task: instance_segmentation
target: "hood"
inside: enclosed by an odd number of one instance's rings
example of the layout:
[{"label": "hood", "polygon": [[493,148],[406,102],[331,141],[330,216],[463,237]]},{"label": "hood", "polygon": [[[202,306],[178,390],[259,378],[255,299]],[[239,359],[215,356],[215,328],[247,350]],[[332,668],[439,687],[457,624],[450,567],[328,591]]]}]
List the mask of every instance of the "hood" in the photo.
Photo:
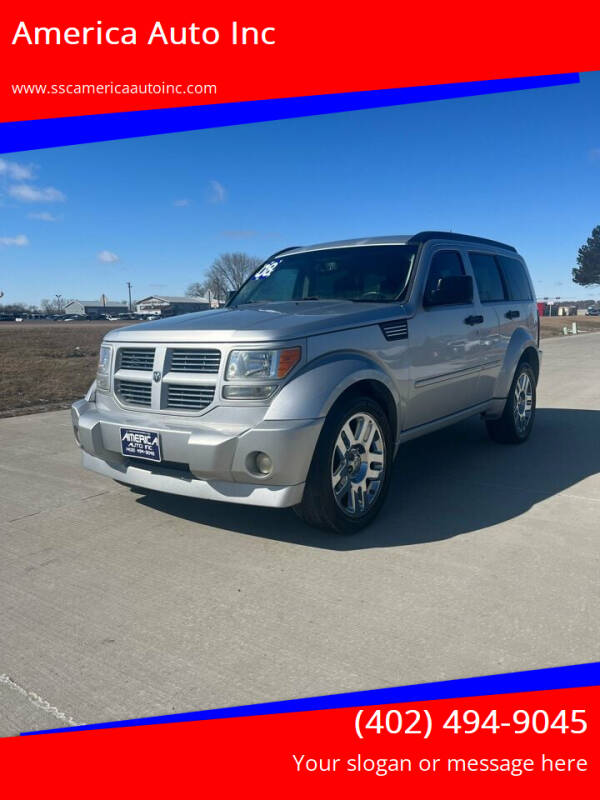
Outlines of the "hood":
[{"label": "hood", "polygon": [[406,306],[400,303],[355,303],[347,301],[323,300],[319,301],[290,301],[259,304],[192,313],[116,329],[107,334],[106,341],[129,342],[151,341],[156,342],[269,342],[290,340],[362,325],[377,324],[386,320],[406,318],[408,314]]}]

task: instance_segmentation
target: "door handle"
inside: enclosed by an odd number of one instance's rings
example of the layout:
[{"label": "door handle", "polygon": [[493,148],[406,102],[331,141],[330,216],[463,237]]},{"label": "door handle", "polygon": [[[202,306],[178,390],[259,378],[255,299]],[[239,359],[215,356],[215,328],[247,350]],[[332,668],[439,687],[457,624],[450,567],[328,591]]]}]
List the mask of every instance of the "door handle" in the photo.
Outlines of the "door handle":
[{"label": "door handle", "polygon": [[483,323],[484,319],[484,317],[480,315],[471,315],[464,319],[465,324],[473,326],[474,325]]},{"label": "door handle", "polygon": [[517,310],[509,310],[505,315],[506,318],[511,319],[520,317],[520,312]]}]

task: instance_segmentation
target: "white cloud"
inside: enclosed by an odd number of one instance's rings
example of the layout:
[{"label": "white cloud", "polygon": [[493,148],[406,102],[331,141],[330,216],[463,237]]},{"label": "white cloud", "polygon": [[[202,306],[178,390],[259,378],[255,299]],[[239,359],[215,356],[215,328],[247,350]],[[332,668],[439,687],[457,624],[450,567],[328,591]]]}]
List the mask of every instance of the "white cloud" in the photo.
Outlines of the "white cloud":
[{"label": "white cloud", "polygon": [[210,202],[215,204],[224,203],[227,196],[227,192],[225,188],[219,181],[215,180],[210,180],[210,189],[208,198]]},{"label": "white cloud", "polygon": [[173,206],[178,207],[185,207],[189,206],[191,201],[187,198],[181,198],[174,201],[173,202]]},{"label": "white cloud", "polygon": [[9,195],[22,202],[35,203],[39,203],[62,202],[66,200],[65,195],[59,190],[53,187],[40,188],[27,184],[17,184],[9,187],[8,191]]},{"label": "white cloud", "polygon": [[23,234],[20,234],[14,237],[0,237],[0,245],[5,246],[15,246],[20,247],[28,245],[29,241],[27,237]]},{"label": "white cloud", "polygon": [[33,179],[33,168],[31,165],[27,165],[16,162],[10,161],[0,158],[0,175],[5,175],[11,179],[20,181]]},{"label": "white cloud", "polygon": [[108,250],[101,250],[97,255],[98,260],[103,263],[114,263],[120,260],[118,255]]},{"label": "white cloud", "polygon": [[27,214],[28,218],[33,219],[49,222],[56,222],[60,219],[46,210],[41,212],[34,212]]}]

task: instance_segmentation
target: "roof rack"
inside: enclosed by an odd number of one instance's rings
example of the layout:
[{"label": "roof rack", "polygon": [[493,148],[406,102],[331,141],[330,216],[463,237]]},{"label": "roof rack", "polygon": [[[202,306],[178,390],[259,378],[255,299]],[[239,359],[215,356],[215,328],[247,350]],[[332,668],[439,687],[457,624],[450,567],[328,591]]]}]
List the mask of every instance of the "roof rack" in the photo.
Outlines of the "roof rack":
[{"label": "roof rack", "polygon": [[422,231],[410,237],[407,243],[423,243],[435,239],[441,239],[491,245],[512,251],[517,252],[515,247],[495,240],[469,235],[457,233],[441,231]]},{"label": "roof rack", "polygon": [[269,258],[274,258],[288,251],[298,249],[299,246],[289,246],[278,251],[271,255]]}]

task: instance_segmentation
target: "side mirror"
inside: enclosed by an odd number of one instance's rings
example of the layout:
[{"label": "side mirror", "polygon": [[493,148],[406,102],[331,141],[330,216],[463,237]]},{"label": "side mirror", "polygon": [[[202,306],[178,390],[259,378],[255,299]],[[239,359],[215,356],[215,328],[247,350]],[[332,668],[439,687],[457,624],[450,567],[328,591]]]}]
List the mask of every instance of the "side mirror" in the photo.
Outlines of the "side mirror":
[{"label": "side mirror", "polygon": [[470,304],[473,300],[473,280],[471,276],[461,275],[463,276],[448,276],[439,278],[436,285],[428,289],[424,298],[424,305],[428,306],[447,305],[455,304],[457,305]]}]

